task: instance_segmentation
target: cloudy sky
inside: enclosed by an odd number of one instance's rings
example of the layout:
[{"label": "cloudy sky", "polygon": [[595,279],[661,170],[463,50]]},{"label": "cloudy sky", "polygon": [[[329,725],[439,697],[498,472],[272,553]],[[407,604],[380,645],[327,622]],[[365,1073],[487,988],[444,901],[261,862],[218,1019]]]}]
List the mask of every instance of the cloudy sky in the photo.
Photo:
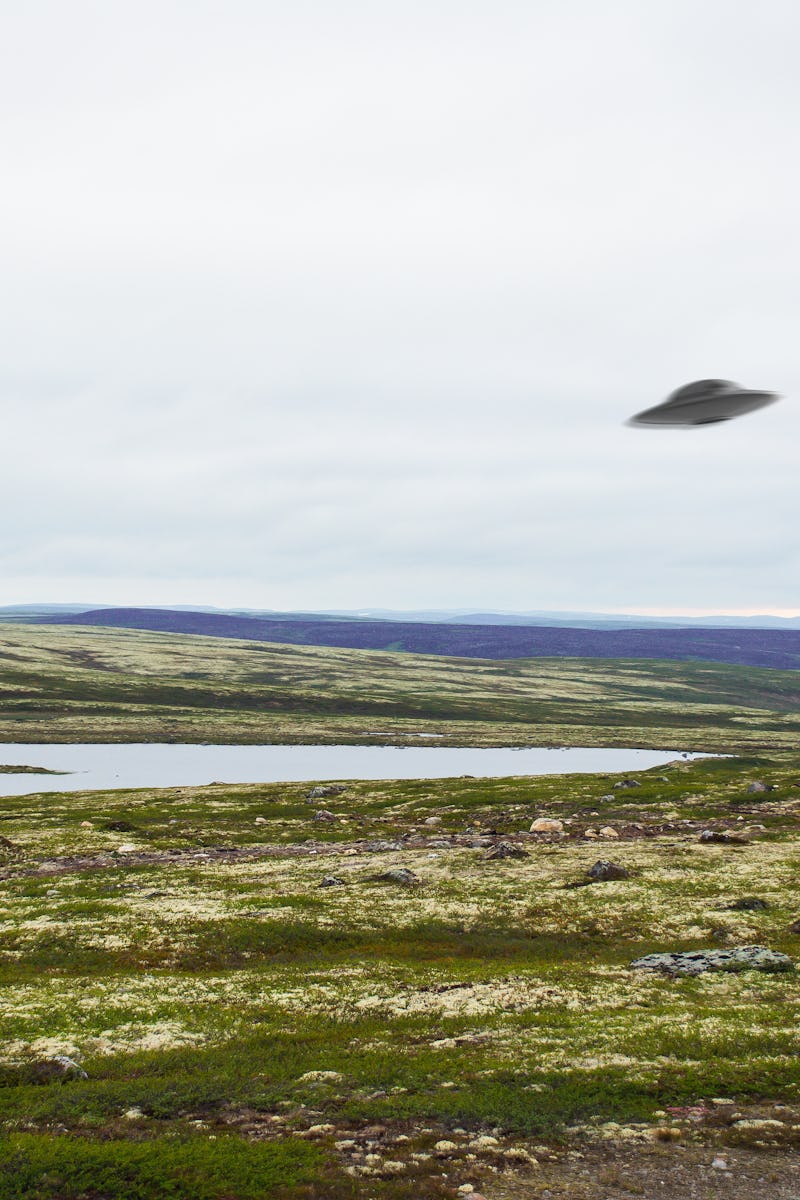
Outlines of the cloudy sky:
[{"label": "cloudy sky", "polygon": [[[362,607],[800,612],[800,165],[800,7],[788,0],[335,0],[5,0],[1,43],[0,368],[3,452],[0,476],[0,602],[65,601],[322,609]],[[625,428],[623,420],[692,378],[718,376],[783,393],[782,403],[728,425],[661,433]]]}]

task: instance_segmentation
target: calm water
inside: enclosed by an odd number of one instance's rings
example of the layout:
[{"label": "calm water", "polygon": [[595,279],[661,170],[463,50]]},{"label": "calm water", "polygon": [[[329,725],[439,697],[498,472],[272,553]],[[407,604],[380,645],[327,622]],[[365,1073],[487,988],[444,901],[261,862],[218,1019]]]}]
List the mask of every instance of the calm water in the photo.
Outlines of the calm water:
[{"label": "calm water", "polygon": [[323,782],[331,780],[441,778],[464,776],[487,777],[604,772],[634,772],[682,758],[704,757],[673,751],[606,748],[469,748],[358,746],[264,746],[149,744],[0,744],[0,765],[25,765],[69,772],[63,775],[0,774],[0,795],[122,788],[187,786],[211,783]]}]

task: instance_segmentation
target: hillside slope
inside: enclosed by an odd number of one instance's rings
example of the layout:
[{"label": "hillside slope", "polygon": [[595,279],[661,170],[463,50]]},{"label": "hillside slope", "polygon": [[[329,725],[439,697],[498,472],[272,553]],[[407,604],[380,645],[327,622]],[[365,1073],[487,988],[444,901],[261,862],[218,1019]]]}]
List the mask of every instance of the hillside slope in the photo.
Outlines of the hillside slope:
[{"label": "hillside slope", "polygon": [[721,628],[640,628],[599,630],[586,628],[451,624],[309,617],[299,613],[273,618],[236,617],[223,614],[163,609],[111,608],[70,615],[51,615],[39,623],[46,624],[113,627],[292,644],[395,651],[473,658],[498,659],[569,657],[610,659],[631,658],[683,661],[699,660],[778,669],[800,669],[800,630]]}]

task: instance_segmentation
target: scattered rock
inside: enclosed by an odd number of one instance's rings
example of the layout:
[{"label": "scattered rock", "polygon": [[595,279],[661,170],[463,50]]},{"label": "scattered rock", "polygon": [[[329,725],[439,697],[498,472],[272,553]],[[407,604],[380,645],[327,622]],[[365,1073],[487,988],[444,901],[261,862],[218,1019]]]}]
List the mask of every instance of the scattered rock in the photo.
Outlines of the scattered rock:
[{"label": "scattered rock", "polygon": [[612,786],[616,789],[623,789],[627,788],[640,787],[641,785],[640,781],[632,779],[625,779],[625,780],[617,782]]},{"label": "scattered rock", "polygon": [[488,849],[484,855],[485,859],[490,860],[520,859],[529,857],[528,853],[520,846],[504,841],[500,841]]},{"label": "scattered rock", "polygon": [[423,825],[431,827],[440,825],[442,822],[442,818],[437,816],[432,816],[425,819]]},{"label": "scattered rock", "polygon": [[422,880],[412,871],[406,868],[393,868],[371,878],[375,881],[380,882],[393,883],[405,887],[414,887],[421,886]]},{"label": "scattered rock", "polygon": [[746,844],[745,839],[740,836],[723,831],[707,829],[701,832],[698,839],[701,844]]},{"label": "scattered rock", "polygon": [[93,822],[86,820],[80,822],[80,828],[93,828]]},{"label": "scattered rock", "polygon": [[541,817],[534,820],[530,827],[530,832],[535,833],[562,833],[564,830],[564,824],[561,820]]},{"label": "scattered rock", "polygon": [[758,897],[743,897],[726,906],[727,910],[732,911],[767,911],[770,907],[768,902]]},{"label": "scattered rock", "polygon": [[623,880],[629,878],[629,874],[626,868],[618,864],[608,860],[598,860],[592,867],[587,870],[586,874],[593,882],[601,882]]},{"label": "scattered rock", "polygon": [[124,843],[116,847],[114,853],[119,854],[124,854],[135,853],[140,848],[132,843]]},{"label": "scattered rock", "polygon": [[730,949],[712,949],[697,951],[649,954],[629,964],[632,969],[660,972],[669,975],[697,975],[710,971],[721,971],[736,972],[750,970],[773,972],[792,971],[795,965],[787,955],[759,946],[747,946]]},{"label": "scattered rock", "polygon": [[726,1171],[730,1169],[727,1161],[720,1156],[715,1156],[712,1161],[711,1166],[713,1169]]},{"label": "scattered rock", "polygon": [[337,820],[336,814],[324,809],[320,809],[315,811],[311,820],[328,822]]},{"label": "scattered rock", "polygon": [[318,886],[322,888],[323,887],[346,886],[345,881],[339,877],[334,875],[325,875]]},{"label": "scattered rock", "polygon": [[266,818],[260,816],[255,818],[254,824],[259,825],[265,825],[269,823],[267,818]]},{"label": "scattered rock", "polygon": [[748,793],[764,793],[773,790],[770,786],[759,780],[757,780],[748,784],[745,790]]},{"label": "scattered rock", "polygon": [[616,839],[620,836],[615,828],[610,826],[606,826],[599,829],[599,836],[605,838]]},{"label": "scattered rock", "polygon": [[340,795],[346,791],[345,785],[319,785],[311,788],[306,794],[306,798],[311,800]]},{"label": "scattered rock", "polygon": [[394,841],[386,841],[378,840],[365,843],[363,847],[364,851],[372,853],[383,852],[388,852],[399,851],[403,849],[401,843]]}]

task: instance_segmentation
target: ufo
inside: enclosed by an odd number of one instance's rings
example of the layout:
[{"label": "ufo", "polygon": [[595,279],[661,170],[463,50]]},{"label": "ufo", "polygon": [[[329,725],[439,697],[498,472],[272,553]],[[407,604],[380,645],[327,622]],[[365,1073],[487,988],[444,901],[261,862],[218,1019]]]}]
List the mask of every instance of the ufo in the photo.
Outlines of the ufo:
[{"label": "ufo", "polygon": [[627,424],[632,426],[665,427],[686,427],[713,424],[733,419],[769,405],[779,399],[778,394],[766,391],[746,389],[731,381],[709,379],[692,382],[681,387],[669,395],[665,401],[630,418]]}]

